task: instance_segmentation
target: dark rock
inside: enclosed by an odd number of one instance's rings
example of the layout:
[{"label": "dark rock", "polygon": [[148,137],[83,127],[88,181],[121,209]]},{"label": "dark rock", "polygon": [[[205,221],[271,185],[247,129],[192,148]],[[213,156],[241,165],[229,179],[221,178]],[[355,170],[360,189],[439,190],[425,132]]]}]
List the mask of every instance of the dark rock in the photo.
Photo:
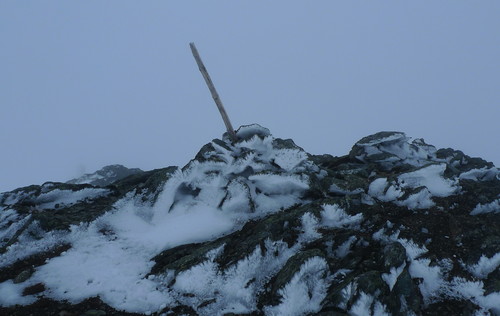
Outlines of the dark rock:
[{"label": "dark rock", "polygon": [[386,283],[382,280],[381,275],[379,271],[369,271],[360,275],[356,278],[356,282],[358,286],[358,291],[363,292],[367,294],[370,294],[377,297],[387,295],[389,289]]},{"label": "dark rock", "polygon": [[412,279],[407,267],[406,267],[399,276],[389,296],[383,300],[394,314],[395,315],[408,315],[412,313],[419,314],[423,306],[422,298],[415,280]]},{"label": "dark rock", "polygon": [[406,261],[406,249],[398,242],[393,242],[395,243],[388,244],[384,249],[384,266],[387,270],[388,269],[392,267],[398,267],[405,263]]},{"label": "dark rock", "polygon": [[16,284],[21,283],[29,279],[33,273],[33,270],[29,269],[25,269],[27,270],[24,270],[13,279],[13,283]]},{"label": "dark rock", "polygon": [[22,293],[23,296],[32,295],[40,293],[44,291],[45,291],[45,285],[42,283],[38,283],[31,286],[25,288]]}]

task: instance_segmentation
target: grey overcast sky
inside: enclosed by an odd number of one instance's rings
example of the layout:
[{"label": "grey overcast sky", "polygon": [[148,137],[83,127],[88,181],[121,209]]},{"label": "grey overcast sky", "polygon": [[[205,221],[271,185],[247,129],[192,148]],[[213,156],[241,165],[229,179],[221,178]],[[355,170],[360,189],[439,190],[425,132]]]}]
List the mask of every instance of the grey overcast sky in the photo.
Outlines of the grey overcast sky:
[{"label": "grey overcast sky", "polygon": [[452,147],[500,165],[500,1],[330,1],[10,1],[0,1],[0,192],[47,181],[63,181],[117,163],[146,170],[187,163],[206,142],[221,136],[225,128],[189,50],[188,42],[195,42],[235,126],[257,122],[269,128],[276,137],[291,138],[310,153],[341,155],[347,154],[354,142],[367,135],[384,130],[399,130],[439,147]]}]

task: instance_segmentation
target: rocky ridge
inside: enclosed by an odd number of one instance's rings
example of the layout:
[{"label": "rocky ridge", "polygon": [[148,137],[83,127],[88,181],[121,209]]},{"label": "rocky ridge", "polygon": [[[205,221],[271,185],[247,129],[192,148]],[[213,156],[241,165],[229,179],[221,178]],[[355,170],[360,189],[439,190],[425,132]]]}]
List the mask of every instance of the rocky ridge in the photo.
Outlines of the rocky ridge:
[{"label": "rocky ridge", "polygon": [[122,165],[116,164],[112,165],[106,166],[99,170],[93,173],[83,175],[77,178],[68,181],[65,183],[74,184],[90,184],[96,186],[106,186],[111,184],[126,177],[143,172],[140,168],[127,168]]},{"label": "rocky ridge", "polygon": [[226,135],[203,146],[195,158],[182,168],[173,167],[132,174],[124,178],[101,184],[47,183],[0,194],[0,306],[0,314],[91,315],[384,315],[500,315],[500,172],[493,164],[452,149],[437,149],[420,139],[411,139],[401,132],[382,132],[360,139],[347,156],[310,155],[292,141],[272,137],[266,128],[251,124],[237,130],[239,140],[233,144]]}]

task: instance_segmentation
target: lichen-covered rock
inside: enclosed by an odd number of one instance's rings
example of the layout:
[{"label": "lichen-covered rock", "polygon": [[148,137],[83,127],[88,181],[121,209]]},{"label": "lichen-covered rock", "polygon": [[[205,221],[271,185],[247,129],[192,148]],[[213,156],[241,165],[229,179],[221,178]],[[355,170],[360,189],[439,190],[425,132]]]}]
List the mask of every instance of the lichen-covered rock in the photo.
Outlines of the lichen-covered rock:
[{"label": "lichen-covered rock", "polygon": [[203,146],[194,159],[182,168],[174,167],[135,173],[106,185],[50,183],[0,193],[0,314],[13,315],[89,314],[122,315],[154,314],[219,315],[500,315],[500,172],[493,164],[452,149],[437,149],[420,139],[413,140],[400,132],[382,132],[360,139],[347,156],[310,155],[292,141],[273,138],[269,130],[256,124],[239,128],[235,142],[226,135]]}]

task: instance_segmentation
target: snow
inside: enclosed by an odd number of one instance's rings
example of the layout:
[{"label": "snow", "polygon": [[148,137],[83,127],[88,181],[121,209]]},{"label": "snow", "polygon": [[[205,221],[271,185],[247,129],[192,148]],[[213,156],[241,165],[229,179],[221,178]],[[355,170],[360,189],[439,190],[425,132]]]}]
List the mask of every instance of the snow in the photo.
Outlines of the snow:
[{"label": "snow", "polygon": [[285,286],[277,291],[282,297],[280,305],[265,308],[266,314],[276,316],[280,315],[287,316],[304,315],[320,311],[322,301],[326,296],[331,277],[328,274],[328,265],[325,259],[318,257],[312,257],[303,263],[299,270]]},{"label": "snow", "polygon": [[11,205],[15,204],[31,195],[35,192],[37,191],[33,190],[29,191],[26,192],[21,189],[20,191],[6,192],[1,194],[0,197],[1,197],[0,201],[5,205]]},{"label": "snow", "polygon": [[307,160],[307,155],[304,151],[296,149],[281,149],[274,152],[273,158],[275,163],[285,170],[290,171],[296,168]]},{"label": "snow", "polygon": [[36,271],[32,278],[44,283],[50,290],[44,295],[59,300],[64,299],[74,303],[79,302],[87,297],[100,296],[103,301],[111,303],[116,309],[134,312],[144,312],[152,310],[158,310],[160,305],[170,300],[165,290],[159,289],[155,281],[143,277],[149,272],[153,263],[148,260],[152,254],[151,249],[139,243],[133,244],[124,239],[111,240],[106,236],[99,234],[97,224],[87,230],[79,229],[74,234],[73,247],[63,255],[52,259]]},{"label": "snow", "polygon": [[92,200],[104,196],[108,195],[110,191],[106,189],[94,188],[85,188],[78,191],[66,190],[55,189],[49,192],[40,194],[36,199],[36,203],[39,203],[38,208],[41,209],[53,209],[57,203],[63,206],[70,206],[79,202],[87,200]]},{"label": "snow", "polygon": [[[357,316],[391,316],[387,312],[384,305],[377,301],[376,301],[374,297],[370,295],[360,291],[360,295],[349,311],[349,314]],[[372,310],[372,305],[373,307],[373,313]]]},{"label": "snow", "polygon": [[[50,250],[58,246],[69,243],[68,234],[60,231],[44,232],[38,227],[38,223],[34,222],[26,229],[27,234],[22,234],[18,237],[19,241],[7,247],[7,252],[3,254],[0,254],[0,267],[4,267],[12,264],[16,261],[26,258],[34,254]],[[37,233],[42,232],[42,235],[37,238],[33,237],[31,233]],[[23,221],[28,221],[30,217],[26,217]]]},{"label": "snow", "polygon": [[472,169],[466,172],[461,173],[459,177],[459,179],[463,180],[484,181],[489,181],[499,177],[500,173],[499,169],[494,167],[490,168],[484,167],[485,168],[476,169]]},{"label": "snow", "polygon": [[[137,203],[133,198],[121,201],[115,205],[117,211],[106,214],[88,225],[73,226],[70,235],[64,238],[72,243],[72,248],[63,255],[52,259],[44,265],[39,267],[31,279],[45,284],[49,290],[44,295],[59,300],[68,300],[72,302],[78,302],[86,298],[98,295],[106,302],[118,309],[136,312],[157,311],[161,305],[172,301],[167,291],[158,281],[144,278],[154,263],[148,260],[165,248],[176,246],[180,244],[206,240],[230,231],[234,228],[234,222],[218,210],[200,206],[184,210],[175,210],[167,214],[155,223],[149,222],[137,214]],[[104,228],[114,233],[110,237],[99,232]]]},{"label": "snow", "polygon": [[319,222],[317,218],[312,214],[308,212],[301,217],[302,230],[303,232],[301,236],[301,242],[306,242],[304,241],[310,242],[317,239],[321,237],[321,234],[317,232],[317,230]]},{"label": "snow", "polygon": [[5,209],[7,210],[0,209],[0,247],[7,243],[7,241],[11,239],[20,228],[25,225],[25,223],[29,220],[29,216],[26,216],[22,219],[15,210],[11,209]]},{"label": "snow", "polygon": [[[86,174],[80,177],[73,181],[72,182],[72,183],[77,184],[88,184],[94,182],[92,181],[100,180],[105,178],[106,177],[97,173],[92,173],[94,174]],[[110,177],[114,174],[111,174],[108,170],[108,174],[105,175],[108,177]]]},{"label": "snow", "polygon": [[[298,243],[292,247],[283,241],[264,240],[265,254],[260,244],[245,258],[224,269],[216,261],[225,245],[207,252],[201,263],[182,271],[171,270],[161,274],[147,276],[154,264],[151,259],[162,251],[181,245],[212,240],[235,231],[247,222],[304,202],[303,195],[309,188],[309,177],[302,173],[321,175],[319,168],[309,161],[306,153],[300,148],[276,148],[268,129],[255,125],[240,128],[236,134],[241,140],[235,143],[212,143],[213,150],[204,153],[204,162],[193,160],[184,168],[171,174],[154,205],[132,191],[113,205],[111,210],[92,222],[71,226],[69,231],[43,232],[31,216],[19,214],[8,206],[29,197],[32,192],[11,192],[0,195],[4,206],[0,214],[0,240],[7,242],[23,225],[27,228],[0,258],[0,267],[8,266],[17,260],[69,243],[71,249],[37,267],[31,278],[18,285],[9,280],[0,284],[0,305],[29,304],[37,299],[36,295],[21,296],[23,288],[42,282],[46,289],[40,296],[77,303],[89,297],[98,296],[111,307],[129,312],[152,313],[179,303],[194,307],[199,314],[250,313],[255,310],[260,289],[307,243],[322,238],[317,229],[358,229],[363,220],[362,213],[351,215],[337,204],[323,204],[318,216],[308,212],[302,216]],[[460,192],[459,180],[487,181],[499,176],[497,168],[473,169],[454,179],[444,178],[445,165],[435,158],[435,148],[415,139],[411,144],[403,133],[394,133],[388,137],[361,144],[367,156],[386,153],[393,154],[385,162],[400,162],[420,166],[418,170],[401,174],[396,178],[377,178],[371,182],[364,200],[369,204],[375,201],[392,202],[410,209],[420,209],[434,206],[433,197],[446,197]],[[490,257],[482,256],[476,264],[464,267],[477,279],[473,281],[447,277],[453,264],[451,260],[433,261],[423,256],[429,250],[409,239],[399,238],[399,230],[387,237],[383,228],[372,236],[383,243],[398,241],[405,247],[408,261],[397,267],[392,267],[381,276],[391,290],[407,265],[411,278],[422,278],[419,285],[425,304],[437,301],[442,297],[470,299],[485,310],[491,309],[500,314],[500,293],[484,294],[483,279],[500,266],[500,253]],[[305,261],[287,284],[277,291],[281,298],[279,305],[264,307],[268,315],[301,315],[318,312],[332,279],[326,259],[314,257]],[[68,206],[110,194],[109,189],[87,188],[77,191],[54,189],[53,184],[42,185],[42,193],[34,200],[39,209],[52,209],[57,204]],[[356,297],[356,283],[350,283],[341,291],[347,300],[340,305],[354,315],[387,315],[386,307],[371,295],[362,292]],[[333,241],[328,247],[329,254],[343,259],[358,240],[353,234],[334,249]],[[487,204],[478,204],[469,214],[500,213],[500,198]],[[341,190],[332,184],[330,191]],[[355,297],[354,304],[347,305]]]},{"label": "snow", "polygon": [[363,143],[359,142],[355,144],[358,145],[366,147],[372,147],[376,145],[382,144],[386,143],[385,144],[397,142],[404,141],[408,139],[403,132],[394,132],[392,134],[382,138],[378,138],[365,143]]},{"label": "snow", "polygon": [[396,204],[400,206],[405,206],[409,209],[413,210],[414,209],[424,209],[429,208],[434,206],[435,204],[432,200],[432,195],[428,189],[424,188],[422,189],[416,193],[409,195],[407,199],[400,201],[396,201]]},{"label": "snow", "polygon": [[458,189],[456,180],[446,179],[443,176],[444,172],[446,168],[446,164],[442,163],[440,164],[434,164],[424,167],[412,172],[402,174],[398,178],[400,181],[402,187],[417,188],[423,186],[434,196],[441,197],[446,197],[456,193]]},{"label": "snow", "polygon": [[484,286],[483,282],[479,281],[471,281],[461,278],[456,277],[448,285],[444,292],[448,296],[471,301],[481,307],[484,314],[491,315],[486,311],[490,310],[496,315],[500,314],[500,292],[494,292],[484,296]]},{"label": "snow", "polygon": [[[385,202],[393,201],[399,198],[403,193],[398,189],[392,185],[388,187],[388,182],[387,178],[378,178],[371,182],[369,186],[368,193],[369,195],[378,199]],[[387,187],[387,192],[386,190]]]},{"label": "snow", "polygon": [[0,306],[12,306],[17,304],[24,305],[30,304],[34,302],[36,298],[32,296],[22,296],[22,292],[26,285],[25,283],[14,284],[12,280],[8,280],[0,284]]},{"label": "snow", "polygon": [[[447,281],[447,276],[453,267],[453,260],[445,259],[432,263],[430,259],[420,257],[429,251],[425,246],[420,246],[412,240],[402,238],[398,238],[399,233],[397,232],[392,235],[388,236],[384,234],[383,228],[374,234],[373,238],[386,243],[397,241],[401,243],[405,248],[407,253],[407,257],[410,261],[409,272],[412,278],[421,278],[422,282],[418,285],[425,304],[428,304],[439,301],[442,297],[469,300],[478,305],[485,314],[488,315],[488,310],[492,310],[495,314],[500,314],[500,292],[494,292],[484,296],[484,285],[482,281],[470,281],[456,276]],[[477,278],[482,279],[500,266],[500,253],[490,258],[484,256],[480,258],[477,264],[465,268],[471,272]],[[392,280],[387,274],[382,276],[386,282]],[[395,270],[396,274],[401,267]]]},{"label": "snow", "polygon": [[485,279],[492,272],[497,269],[500,265],[500,253],[496,253],[493,257],[489,258],[483,254],[480,258],[478,262],[474,265],[467,267],[467,271],[468,270],[476,277],[480,279]]},{"label": "snow", "polygon": [[[267,253],[263,255],[259,246],[248,257],[221,272],[214,260],[217,254],[207,254],[207,261],[186,271],[172,271],[163,275],[146,277],[154,263],[150,259],[162,251],[179,245],[212,240],[241,228],[245,222],[302,203],[302,195],[309,187],[309,178],[298,172],[319,172],[319,168],[307,160],[307,154],[299,148],[273,148],[273,139],[263,129],[252,127],[239,132],[260,135],[233,144],[226,142],[225,147],[213,142],[213,151],[204,154],[206,160],[202,162],[195,160],[170,175],[154,205],[132,191],[112,206],[111,210],[89,223],[71,226],[70,230],[46,233],[37,230],[37,221],[33,222],[27,229],[40,235],[38,239],[23,235],[0,256],[0,266],[4,266],[35,253],[49,250],[61,244],[71,244],[71,249],[40,266],[23,286],[40,282],[45,284],[44,296],[57,300],[66,300],[75,303],[89,297],[98,296],[109,305],[119,310],[141,313],[153,313],[180,300],[189,306],[198,306],[206,299],[217,299],[214,303],[199,309],[205,314],[216,314],[222,311],[243,313],[255,310],[257,290],[297,252],[305,241],[318,238],[319,219],[311,214],[305,214],[302,220],[304,232],[299,235],[299,243],[291,248],[282,241],[265,241]],[[56,204],[67,206],[109,194],[109,189],[86,188],[79,191],[61,190],[45,185],[43,192],[35,201],[41,209],[54,208]],[[9,301],[24,304],[35,300],[33,296],[22,297],[18,286],[6,282],[0,283],[0,288],[9,293]],[[301,287],[303,282],[316,266],[306,266],[291,288]],[[322,299],[319,293],[309,300],[309,310],[315,309]],[[14,203],[27,195],[21,193],[7,196],[5,200]],[[18,214],[11,210],[1,212],[4,220],[17,218]],[[0,233],[7,237],[12,235],[13,226],[1,226]],[[196,298],[185,297],[183,294],[193,292],[200,295]],[[177,273],[175,287],[167,287]],[[286,290],[285,298],[293,294],[293,290]]]},{"label": "snow", "polygon": [[259,188],[263,192],[269,195],[281,195],[290,194],[301,193],[309,188],[308,183],[308,178],[305,176],[293,175],[289,175],[285,176],[274,174],[268,173],[263,174],[259,174],[250,176],[249,180]]},{"label": "snow", "polygon": [[498,199],[486,204],[478,204],[470,213],[470,215],[476,215],[490,213],[500,213],[500,199]]},{"label": "snow", "polygon": [[346,195],[353,195],[357,194],[364,193],[364,189],[360,188],[357,188],[351,191],[343,189],[337,185],[336,184],[332,184],[329,189],[330,192],[335,193]]},{"label": "snow", "polygon": [[[207,315],[220,315],[231,312],[248,313],[256,309],[257,299],[257,291],[270,277],[276,273],[285,265],[286,261],[300,249],[300,244],[289,248],[285,242],[266,239],[264,243],[267,252],[263,254],[259,245],[247,258],[239,261],[222,272],[215,261],[219,251],[217,250],[207,255],[207,260],[178,274],[173,289],[180,295],[176,298],[183,303],[193,306],[199,306],[202,302],[215,299],[214,303],[199,309],[198,312]],[[194,298],[184,294],[197,294]]]},{"label": "snow", "polygon": [[445,288],[446,284],[443,278],[443,274],[440,265],[432,266],[430,259],[418,259],[416,260],[412,260],[409,268],[409,272],[412,278],[422,278],[423,282],[419,285],[420,291],[424,299],[424,303],[429,303],[433,301],[436,297],[439,297],[440,292]]},{"label": "snow", "polygon": [[[432,197],[446,197],[458,193],[460,189],[457,179],[447,179],[443,177],[444,172],[447,164],[441,163],[439,164],[431,164],[423,167],[415,171],[401,174],[393,181],[389,182],[387,178],[378,178],[371,182],[369,186],[368,193],[370,196],[384,202],[393,202],[400,206],[405,206],[409,209],[422,209],[434,206],[436,204],[432,201]],[[405,190],[419,190],[415,193],[409,195],[403,200],[399,199],[404,196]]]},{"label": "snow", "polygon": [[342,208],[335,204],[332,205],[326,204],[322,206],[321,217],[322,218],[321,223],[323,227],[334,228],[352,228],[359,226],[364,216],[360,213],[352,216],[347,214]]},{"label": "snow", "polygon": [[382,279],[388,284],[390,290],[392,291],[393,288],[397,280],[397,279],[402,272],[406,266],[406,262],[404,262],[401,266],[397,267],[391,267],[390,271],[389,273],[385,273],[381,275]]},{"label": "snow", "polygon": [[336,257],[341,258],[343,258],[348,255],[348,254],[353,243],[357,241],[357,238],[354,236],[350,236],[349,238],[336,249],[334,253]]},{"label": "snow", "polygon": [[355,145],[363,148],[364,153],[356,158],[363,160],[367,158],[381,154],[389,154],[383,160],[379,160],[383,165],[408,164],[415,166],[423,166],[429,163],[429,161],[433,161],[437,162],[442,160],[436,158],[436,149],[434,146],[426,144],[422,139],[416,139],[412,141],[410,137],[406,137],[405,133],[397,132],[391,132],[387,136],[371,140],[365,143],[359,142]]}]

